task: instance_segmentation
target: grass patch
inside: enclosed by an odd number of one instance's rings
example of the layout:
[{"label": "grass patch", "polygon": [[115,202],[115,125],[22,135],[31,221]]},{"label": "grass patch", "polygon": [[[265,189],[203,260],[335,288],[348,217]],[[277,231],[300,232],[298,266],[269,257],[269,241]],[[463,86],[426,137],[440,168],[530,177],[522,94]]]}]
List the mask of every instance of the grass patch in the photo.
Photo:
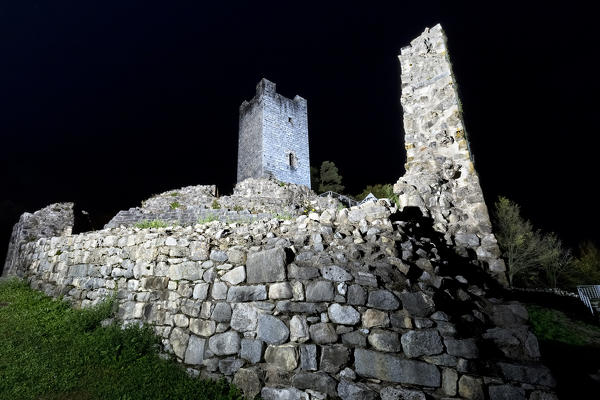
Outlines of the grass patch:
[{"label": "grass patch", "polygon": [[210,215],[205,216],[207,217],[199,217],[198,222],[196,223],[201,224],[212,222],[218,220],[217,216],[212,214]]},{"label": "grass patch", "polygon": [[178,202],[171,202],[169,206],[171,210],[174,210],[181,207],[181,204]]},{"label": "grass patch", "polygon": [[221,206],[217,200],[216,199],[212,201],[211,208],[214,209],[220,209],[221,207]]},{"label": "grass patch", "polygon": [[555,341],[571,345],[582,346],[592,345],[600,347],[600,327],[588,324],[584,322],[572,319],[564,313],[560,311],[531,304],[528,308],[530,319],[535,333],[539,340],[546,341]]},{"label": "grass patch", "polygon": [[156,228],[164,228],[169,226],[169,225],[166,221],[158,220],[153,220],[151,221],[142,221],[135,224],[136,229],[137,228],[143,229]]},{"label": "grass patch", "polygon": [[20,280],[0,281],[0,372],[0,399],[84,399],[88,400],[103,399],[134,400],[141,399],[242,399],[240,392],[224,381],[212,382],[190,377],[181,366],[174,361],[161,359],[158,354],[160,340],[149,326],[142,327],[132,326],[123,329],[115,325],[101,327],[100,322],[112,314],[112,302],[108,301],[96,307],[84,310],[75,310],[66,302],[51,299],[40,292],[33,291]]},{"label": "grass patch", "polygon": [[179,193],[177,192],[172,192],[168,194],[170,195],[169,196],[175,197],[179,196]]}]

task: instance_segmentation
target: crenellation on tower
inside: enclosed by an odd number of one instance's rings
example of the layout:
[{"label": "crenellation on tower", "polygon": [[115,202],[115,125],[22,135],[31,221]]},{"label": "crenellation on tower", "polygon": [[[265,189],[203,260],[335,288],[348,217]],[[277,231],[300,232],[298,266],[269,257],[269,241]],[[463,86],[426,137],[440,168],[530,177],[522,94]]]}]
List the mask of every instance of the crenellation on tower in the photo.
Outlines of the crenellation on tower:
[{"label": "crenellation on tower", "polygon": [[249,101],[244,101],[240,107],[237,182],[250,178],[272,177],[281,181],[304,185],[310,187],[310,163],[308,138],[307,101],[297,94],[292,100],[276,93],[276,84],[263,78],[256,86],[256,95]]}]

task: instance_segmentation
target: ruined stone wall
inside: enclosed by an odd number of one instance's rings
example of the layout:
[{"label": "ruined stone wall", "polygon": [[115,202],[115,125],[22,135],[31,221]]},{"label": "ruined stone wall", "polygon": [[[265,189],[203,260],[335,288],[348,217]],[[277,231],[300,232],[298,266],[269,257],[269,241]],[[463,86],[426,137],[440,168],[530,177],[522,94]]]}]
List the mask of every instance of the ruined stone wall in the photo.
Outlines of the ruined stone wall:
[{"label": "ruined stone wall", "polygon": [[553,376],[539,362],[538,342],[527,326],[527,310],[515,303],[503,304],[493,290],[494,281],[455,255],[425,217],[413,221],[405,215],[392,215],[392,208],[370,201],[362,206],[300,216],[292,220],[267,220],[244,224],[228,224],[218,221],[195,226],[158,229],[116,228],[83,234],[40,239],[24,245],[17,267],[33,287],[54,296],[62,295],[77,306],[87,307],[117,292],[119,323],[151,323],[162,338],[163,346],[192,371],[208,378],[227,376],[251,398],[259,392],[264,399],[320,399],[326,397],[348,399],[462,398],[467,399],[552,399]]},{"label": "ruined stone wall", "polygon": [[310,166],[308,136],[307,101],[298,95],[292,100],[277,93],[275,84],[263,78],[257,86],[256,96],[249,102],[244,102],[240,108],[240,126],[238,156],[238,182],[249,177],[257,178],[271,176],[280,181],[310,186]]},{"label": "ruined stone wall", "polygon": [[73,203],[56,203],[48,206],[33,213],[24,213],[19,220],[14,226],[9,243],[7,255],[2,273],[3,276],[14,275],[18,273],[17,265],[19,264],[21,255],[21,246],[26,243],[35,241],[41,238],[45,238],[71,234],[74,223]]},{"label": "ruined stone wall", "polygon": [[408,46],[402,49],[400,55],[402,91],[401,101],[404,113],[405,148],[407,153],[406,174],[400,178],[394,188],[399,197],[401,207],[417,206],[433,218],[435,229],[445,234],[448,242],[454,244],[459,251],[470,249],[476,252],[479,261],[500,281],[506,283],[505,266],[501,259],[478,178],[471,157],[455,80],[450,63],[444,32],[439,24],[427,29]]}]

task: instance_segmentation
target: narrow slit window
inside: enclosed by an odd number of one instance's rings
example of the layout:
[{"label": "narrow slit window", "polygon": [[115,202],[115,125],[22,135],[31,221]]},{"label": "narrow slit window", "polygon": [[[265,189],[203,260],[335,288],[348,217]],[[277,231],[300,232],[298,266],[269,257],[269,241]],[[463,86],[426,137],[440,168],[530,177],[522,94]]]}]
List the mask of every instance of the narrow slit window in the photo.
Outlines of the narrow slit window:
[{"label": "narrow slit window", "polygon": [[289,152],[291,153],[288,153],[288,163],[290,168],[295,169],[297,165],[297,160],[295,155],[293,152]]}]

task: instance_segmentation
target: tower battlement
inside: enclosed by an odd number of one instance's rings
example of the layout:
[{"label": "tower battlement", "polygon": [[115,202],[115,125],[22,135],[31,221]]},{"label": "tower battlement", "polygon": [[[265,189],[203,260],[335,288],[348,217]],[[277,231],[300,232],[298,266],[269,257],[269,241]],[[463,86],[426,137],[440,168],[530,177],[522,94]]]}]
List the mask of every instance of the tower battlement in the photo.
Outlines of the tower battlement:
[{"label": "tower battlement", "polygon": [[297,95],[292,100],[276,93],[276,84],[263,78],[256,86],[256,94],[251,100],[243,102],[240,106],[237,181],[241,181],[248,178],[272,177],[285,182],[305,185],[310,187],[310,164],[308,138],[307,109],[307,100]]}]

